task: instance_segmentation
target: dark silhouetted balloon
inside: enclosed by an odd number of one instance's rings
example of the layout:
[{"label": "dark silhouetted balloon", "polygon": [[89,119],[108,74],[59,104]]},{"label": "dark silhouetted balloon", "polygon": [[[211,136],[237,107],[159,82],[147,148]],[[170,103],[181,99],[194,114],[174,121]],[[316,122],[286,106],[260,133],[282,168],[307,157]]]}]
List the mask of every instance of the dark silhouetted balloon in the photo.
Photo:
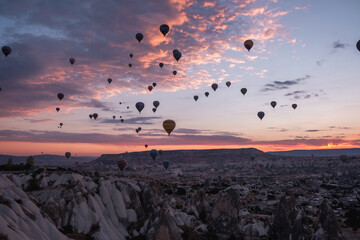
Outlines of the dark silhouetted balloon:
[{"label": "dark silhouetted balloon", "polygon": [[243,95],[245,95],[247,93],[247,89],[245,88],[241,88],[241,90],[240,90]]},{"label": "dark silhouetted balloon", "polygon": [[130,62],[128,65],[131,69],[132,65]]},{"label": "dark silhouetted balloon", "polygon": [[58,108],[57,106],[56,111],[59,112],[60,110],[59,106]]},{"label": "dark silhouetted balloon", "polygon": [[114,119],[117,117],[114,115],[113,118]]},{"label": "dark silhouetted balloon", "polygon": [[166,119],[163,123],[163,127],[168,134],[169,136],[170,134],[173,130],[174,130],[176,125],[175,121],[168,119],[167,121]]},{"label": "dark silhouetted balloon", "polygon": [[162,155],[163,151],[164,150],[159,150],[158,152],[160,156]]},{"label": "dark silhouetted balloon", "polygon": [[157,107],[161,104],[160,103],[159,101],[154,101],[153,104],[155,108],[159,108]]},{"label": "dark silhouetted balloon", "polygon": [[153,85],[151,86],[156,87],[157,84],[155,82],[151,84]]},{"label": "dark silhouetted balloon", "polygon": [[139,112],[139,113],[143,110],[145,105],[144,104],[143,102],[137,102],[135,106],[136,106],[136,108]]},{"label": "dark silhouetted balloon", "polygon": [[208,97],[209,96],[209,92],[205,92],[205,96]]},{"label": "dark silhouetted balloon", "polygon": [[156,108],[152,108],[152,111],[155,113],[157,109]]},{"label": "dark silhouetted balloon", "polygon": [[270,103],[273,108],[275,108],[275,107],[277,104],[277,102],[275,101],[273,101]]},{"label": "dark silhouetted balloon", "polygon": [[2,88],[0,86],[0,91],[2,91]]},{"label": "dark silhouetted balloon", "polygon": [[93,116],[95,120],[97,119],[98,115],[97,113],[93,113]]},{"label": "dark silhouetted balloon", "polygon": [[356,46],[359,52],[360,50],[360,40],[359,40],[356,45]]},{"label": "dark silhouetted balloon", "polygon": [[129,106],[127,106],[127,109],[129,109]]},{"label": "dark silhouetted balloon", "polygon": [[218,84],[215,83],[214,82],[211,86],[214,91],[216,91],[217,87],[218,89]]},{"label": "dark silhouetted balloon", "polygon": [[129,55],[131,59],[133,56],[133,54],[131,53]]},{"label": "dark silhouetted balloon", "polygon": [[230,87],[231,83],[230,81],[227,81],[226,84],[227,87]]},{"label": "dark silhouetted balloon", "polygon": [[117,165],[121,172],[122,171],[126,168],[127,165],[127,162],[125,160],[121,160],[117,162]]},{"label": "dark silhouetted balloon", "polygon": [[109,78],[107,80],[109,84],[113,81],[111,80],[113,79]]},{"label": "dark silhouetted balloon", "polygon": [[2,51],[6,58],[12,51],[11,47],[7,46],[3,46],[2,49]]},{"label": "dark silhouetted balloon", "polygon": [[148,86],[149,93],[150,92],[153,90],[153,86]]},{"label": "dark silhouetted balloon", "polygon": [[195,101],[197,101],[199,97],[196,95],[193,97]]},{"label": "dark silhouetted balloon", "polygon": [[63,123],[62,123],[59,124],[61,128],[63,125]]},{"label": "dark silhouetted balloon", "polygon": [[137,33],[136,35],[136,39],[137,39],[139,43],[141,42],[143,38],[143,34],[141,33]]},{"label": "dark silhouetted balloon", "polygon": [[251,40],[246,40],[244,43],[245,48],[246,48],[249,52],[250,50],[253,46],[253,41]]},{"label": "dark silhouetted balloon", "polygon": [[119,120],[123,123],[124,121],[124,119]]},{"label": "dark silhouetted balloon", "polygon": [[65,155],[65,156],[68,160],[71,156],[71,153],[70,152],[66,152]]},{"label": "dark silhouetted balloon", "polygon": [[122,103],[123,102],[119,102],[120,106]]},{"label": "dark silhouetted balloon", "polygon": [[261,111],[259,112],[257,113],[259,114],[257,114],[260,119],[262,120],[265,115],[265,113]]},{"label": "dark silhouetted balloon", "polygon": [[64,98],[64,94],[62,93],[58,93],[57,96],[60,101]]},{"label": "dark silhouetted balloon", "polygon": [[178,59],[180,59],[182,55],[180,51],[176,50],[174,50],[173,53],[174,58],[178,61],[180,60]]},{"label": "dark silhouetted balloon", "polygon": [[295,109],[297,108],[297,104],[292,104],[292,108]]},{"label": "dark silhouetted balloon", "polygon": [[146,149],[148,146],[148,144],[147,144],[144,145]]},{"label": "dark silhouetted balloon", "polygon": [[173,72],[174,77],[177,73],[177,71],[173,71]]},{"label": "dark silhouetted balloon", "polygon": [[89,114],[89,118],[92,119],[93,117],[93,115],[91,114]]},{"label": "dark silhouetted balloon", "polygon": [[169,26],[166,24],[162,24],[160,27],[160,31],[164,36],[165,38],[165,36],[169,31]]},{"label": "dark silhouetted balloon", "polygon": [[170,163],[167,159],[166,161],[163,161],[163,165],[165,169],[168,169],[170,165]]},{"label": "dark silhouetted balloon", "polygon": [[150,152],[150,155],[154,161],[156,158],[158,153],[156,149],[152,149]]},{"label": "dark silhouetted balloon", "polygon": [[163,63],[159,63],[160,68],[161,68],[165,65]]},{"label": "dark silhouetted balloon", "polygon": [[72,57],[68,59],[70,60],[69,61],[72,66],[75,62],[75,59]]}]

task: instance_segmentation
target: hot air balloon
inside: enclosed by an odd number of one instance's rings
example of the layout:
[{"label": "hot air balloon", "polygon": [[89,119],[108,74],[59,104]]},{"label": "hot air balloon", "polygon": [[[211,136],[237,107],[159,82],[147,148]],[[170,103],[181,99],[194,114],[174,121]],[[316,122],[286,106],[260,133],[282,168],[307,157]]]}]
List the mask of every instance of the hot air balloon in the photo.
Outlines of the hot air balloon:
[{"label": "hot air balloon", "polygon": [[173,53],[174,58],[178,61],[181,57],[182,55],[180,51],[176,50],[174,50]]},{"label": "hot air balloon", "polygon": [[205,92],[205,96],[208,97],[209,96],[209,92]]},{"label": "hot air balloon", "polygon": [[135,106],[136,106],[136,108],[139,112],[139,113],[143,110],[145,105],[144,104],[143,102],[137,102]]},{"label": "hot air balloon", "polygon": [[148,144],[147,144],[144,145],[146,149],[148,146]]},{"label": "hot air balloon", "polygon": [[227,87],[230,87],[231,83],[230,81],[227,81],[226,84]]},{"label": "hot air balloon", "polygon": [[245,48],[250,52],[250,50],[253,46],[253,41],[251,40],[246,40],[244,43]]},{"label": "hot air balloon", "polygon": [[119,120],[123,123],[124,121],[124,119]]},{"label": "hot air balloon", "polygon": [[93,115],[91,114],[89,114],[89,118],[92,119],[93,117]]},{"label": "hot air balloon", "polygon": [[61,128],[63,125],[63,123],[62,123],[59,124]]},{"label": "hot air balloon", "polygon": [[247,89],[245,88],[241,88],[241,90],[240,90],[243,95],[245,95],[247,93]]},{"label": "hot air balloon", "polygon": [[98,115],[97,113],[94,113],[93,116],[95,120],[97,119]]},{"label": "hot air balloon", "polygon": [[167,121],[166,119],[163,123],[163,127],[168,134],[169,136],[170,134],[173,130],[174,130],[176,125],[175,121],[168,119]]},{"label": "hot air balloon", "polygon": [[153,104],[155,108],[158,108],[160,104],[160,102],[158,101],[154,101]]},{"label": "hot air balloon", "polygon": [[360,40],[359,40],[356,45],[356,46],[359,52],[360,50]]},{"label": "hot air balloon", "polygon": [[150,155],[153,160],[155,160],[157,156],[158,153],[156,149],[152,149],[150,152]]},{"label": "hot air balloon", "polygon": [[70,60],[69,61],[72,66],[75,62],[75,59],[72,57],[68,59]]},{"label": "hot air balloon", "polygon": [[156,108],[152,108],[152,111],[155,113],[157,109]]},{"label": "hot air balloon", "polygon": [[153,85],[152,86],[155,88],[157,84],[155,82],[151,84]]},{"label": "hot air balloon", "polygon": [[130,62],[128,65],[131,69],[132,65]]},{"label": "hot air balloon", "polygon": [[107,80],[109,84],[113,81],[111,80],[113,79],[109,78]]},{"label": "hot air balloon", "polygon": [[148,86],[149,93],[150,92],[151,92],[153,88],[153,86]]},{"label": "hot air balloon", "polygon": [[0,88],[0,92],[2,90],[1,86]]},{"label": "hot air balloon", "polygon": [[133,56],[133,54],[131,53],[129,55],[131,59]]},{"label": "hot air balloon", "polygon": [[122,117],[123,116],[120,116],[120,120]]},{"label": "hot air balloon", "polygon": [[127,162],[125,160],[121,160],[117,162],[117,165],[121,172],[122,171],[126,168],[127,165]]},{"label": "hot air balloon", "polygon": [[141,127],[139,127],[135,130],[138,134],[141,130]]},{"label": "hot air balloon", "polygon": [[261,121],[265,115],[265,113],[261,111],[259,112],[257,113],[259,114],[257,114]]},{"label": "hot air balloon", "polygon": [[58,93],[57,96],[60,101],[64,98],[64,94],[62,93]]},{"label": "hot air balloon", "polygon": [[162,155],[163,151],[161,150],[158,151],[158,152],[160,156]]},{"label": "hot air balloon", "polygon": [[129,109],[129,106],[127,106],[127,109]]},{"label": "hot air balloon", "polygon": [[59,112],[60,110],[59,106],[58,108],[57,106],[56,111]]},{"label": "hot air balloon", "polygon": [[275,101],[273,101],[270,103],[273,108],[275,108],[275,107],[277,104],[277,102]]},{"label": "hot air balloon", "polygon": [[196,95],[193,97],[195,101],[197,101],[199,97]]},{"label": "hot air balloon", "polygon": [[174,77],[177,73],[177,71],[173,71],[173,72]]},{"label": "hot air balloon", "polygon": [[114,119],[117,117],[114,115],[113,118]]},{"label": "hot air balloon", "polygon": [[143,38],[143,34],[141,33],[137,33],[136,35],[136,39],[138,40],[139,44]]},{"label": "hot air balloon", "polygon": [[65,155],[65,156],[68,160],[71,156],[71,153],[70,152],[66,152]]},{"label": "hot air balloon", "polygon": [[215,170],[216,169],[212,168],[208,171],[213,174],[215,171]]},{"label": "hot air balloon", "polygon": [[2,51],[6,58],[12,51],[11,47],[7,46],[3,46],[2,49]]},{"label": "hot air balloon", "polygon": [[214,91],[216,91],[217,87],[218,89],[218,84],[215,83],[214,82],[211,86]]},{"label": "hot air balloon", "polygon": [[160,68],[161,68],[165,65],[163,63],[159,63]]},{"label": "hot air balloon", "polygon": [[169,168],[170,164],[171,163],[167,160],[165,161],[163,161],[163,165],[166,170]]},{"label": "hot air balloon", "polygon": [[292,104],[292,108],[295,110],[297,108],[297,104]]},{"label": "hot air balloon", "polygon": [[164,36],[165,38],[165,36],[169,31],[169,26],[166,24],[162,24],[160,27],[160,31]]}]

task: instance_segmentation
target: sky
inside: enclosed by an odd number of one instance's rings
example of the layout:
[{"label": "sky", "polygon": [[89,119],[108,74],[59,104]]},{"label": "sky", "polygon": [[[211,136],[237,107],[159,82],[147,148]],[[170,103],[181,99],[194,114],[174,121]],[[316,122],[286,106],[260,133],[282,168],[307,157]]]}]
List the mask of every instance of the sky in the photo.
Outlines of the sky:
[{"label": "sky", "polygon": [[[180,0],[85,0],[81,1],[11,0],[0,0],[0,46],[11,46],[13,52],[7,57],[0,55],[0,154],[24,155],[37,154],[63,154],[68,151],[79,156],[95,156],[107,153],[117,153],[146,150],[144,145],[149,144],[148,149],[163,149],[257,148],[263,151],[360,147],[360,66],[360,52],[355,48],[360,36],[358,27],[360,0],[292,0],[222,0],[214,1]],[[173,119],[177,126],[169,137],[161,125],[165,119]],[[164,37],[159,30],[160,24],[169,24],[170,32]],[[250,52],[245,49],[244,41],[248,39],[253,40],[254,45]],[[173,49],[178,49],[183,55],[178,62],[173,57]],[[135,107],[136,102],[143,102],[146,106],[140,114]],[[161,102],[156,112],[152,111],[154,100]],[[135,37],[137,32],[145,36],[139,44]],[[262,110],[266,116],[261,120],[256,115]],[[155,82],[156,86],[150,93],[146,88]],[[95,120],[88,117],[96,112],[100,116]],[[61,92],[66,96],[60,101],[56,95]],[[220,87],[215,91],[210,87],[214,82]],[[247,88],[247,94],[241,95],[240,88]],[[271,100],[277,102],[275,109],[270,106]],[[69,57],[75,58],[75,64],[69,64]],[[193,100],[194,94],[199,96],[198,102]],[[232,82],[230,88],[224,84],[228,81]],[[138,134],[134,131],[139,127],[143,128]],[[165,63],[163,68],[158,67],[160,62]],[[107,81],[108,77],[113,80],[110,85]],[[204,92],[209,92],[209,97],[205,97]],[[298,104],[295,110],[290,106]],[[171,74],[175,69],[178,75]],[[125,120],[121,124],[120,116]]]}]

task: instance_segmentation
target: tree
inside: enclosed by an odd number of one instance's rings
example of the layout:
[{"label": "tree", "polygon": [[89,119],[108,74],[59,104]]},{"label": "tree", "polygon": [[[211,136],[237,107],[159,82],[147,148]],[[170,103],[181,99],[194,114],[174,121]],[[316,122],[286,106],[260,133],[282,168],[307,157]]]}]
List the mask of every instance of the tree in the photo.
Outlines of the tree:
[{"label": "tree", "polygon": [[32,169],[34,166],[34,157],[33,156],[29,156],[26,160],[26,165],[30,166]]},{"label": "tree", "polygon": [[7,165],[10,166],[14,165],[13,164],[13,161],[11,157],[8,159]]}]

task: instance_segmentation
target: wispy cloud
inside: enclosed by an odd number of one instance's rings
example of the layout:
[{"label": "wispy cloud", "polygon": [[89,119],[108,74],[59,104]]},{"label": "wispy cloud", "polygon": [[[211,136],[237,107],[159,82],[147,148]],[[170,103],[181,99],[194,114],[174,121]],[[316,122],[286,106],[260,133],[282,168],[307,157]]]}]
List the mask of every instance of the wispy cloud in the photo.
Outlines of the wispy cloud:
[{"label": "wispy cloud", "polygon": [[297,85],[304,81],[305,80],[309,79],[312,76],[308,75],[305,75],[305,76],[301,78],[297,78],[292,80],[280,81],[273,81],[272,83],[266,84],[265,85],[265,86],[260,90],[264,92],[271,91],[287,89],[292,86]]}]

